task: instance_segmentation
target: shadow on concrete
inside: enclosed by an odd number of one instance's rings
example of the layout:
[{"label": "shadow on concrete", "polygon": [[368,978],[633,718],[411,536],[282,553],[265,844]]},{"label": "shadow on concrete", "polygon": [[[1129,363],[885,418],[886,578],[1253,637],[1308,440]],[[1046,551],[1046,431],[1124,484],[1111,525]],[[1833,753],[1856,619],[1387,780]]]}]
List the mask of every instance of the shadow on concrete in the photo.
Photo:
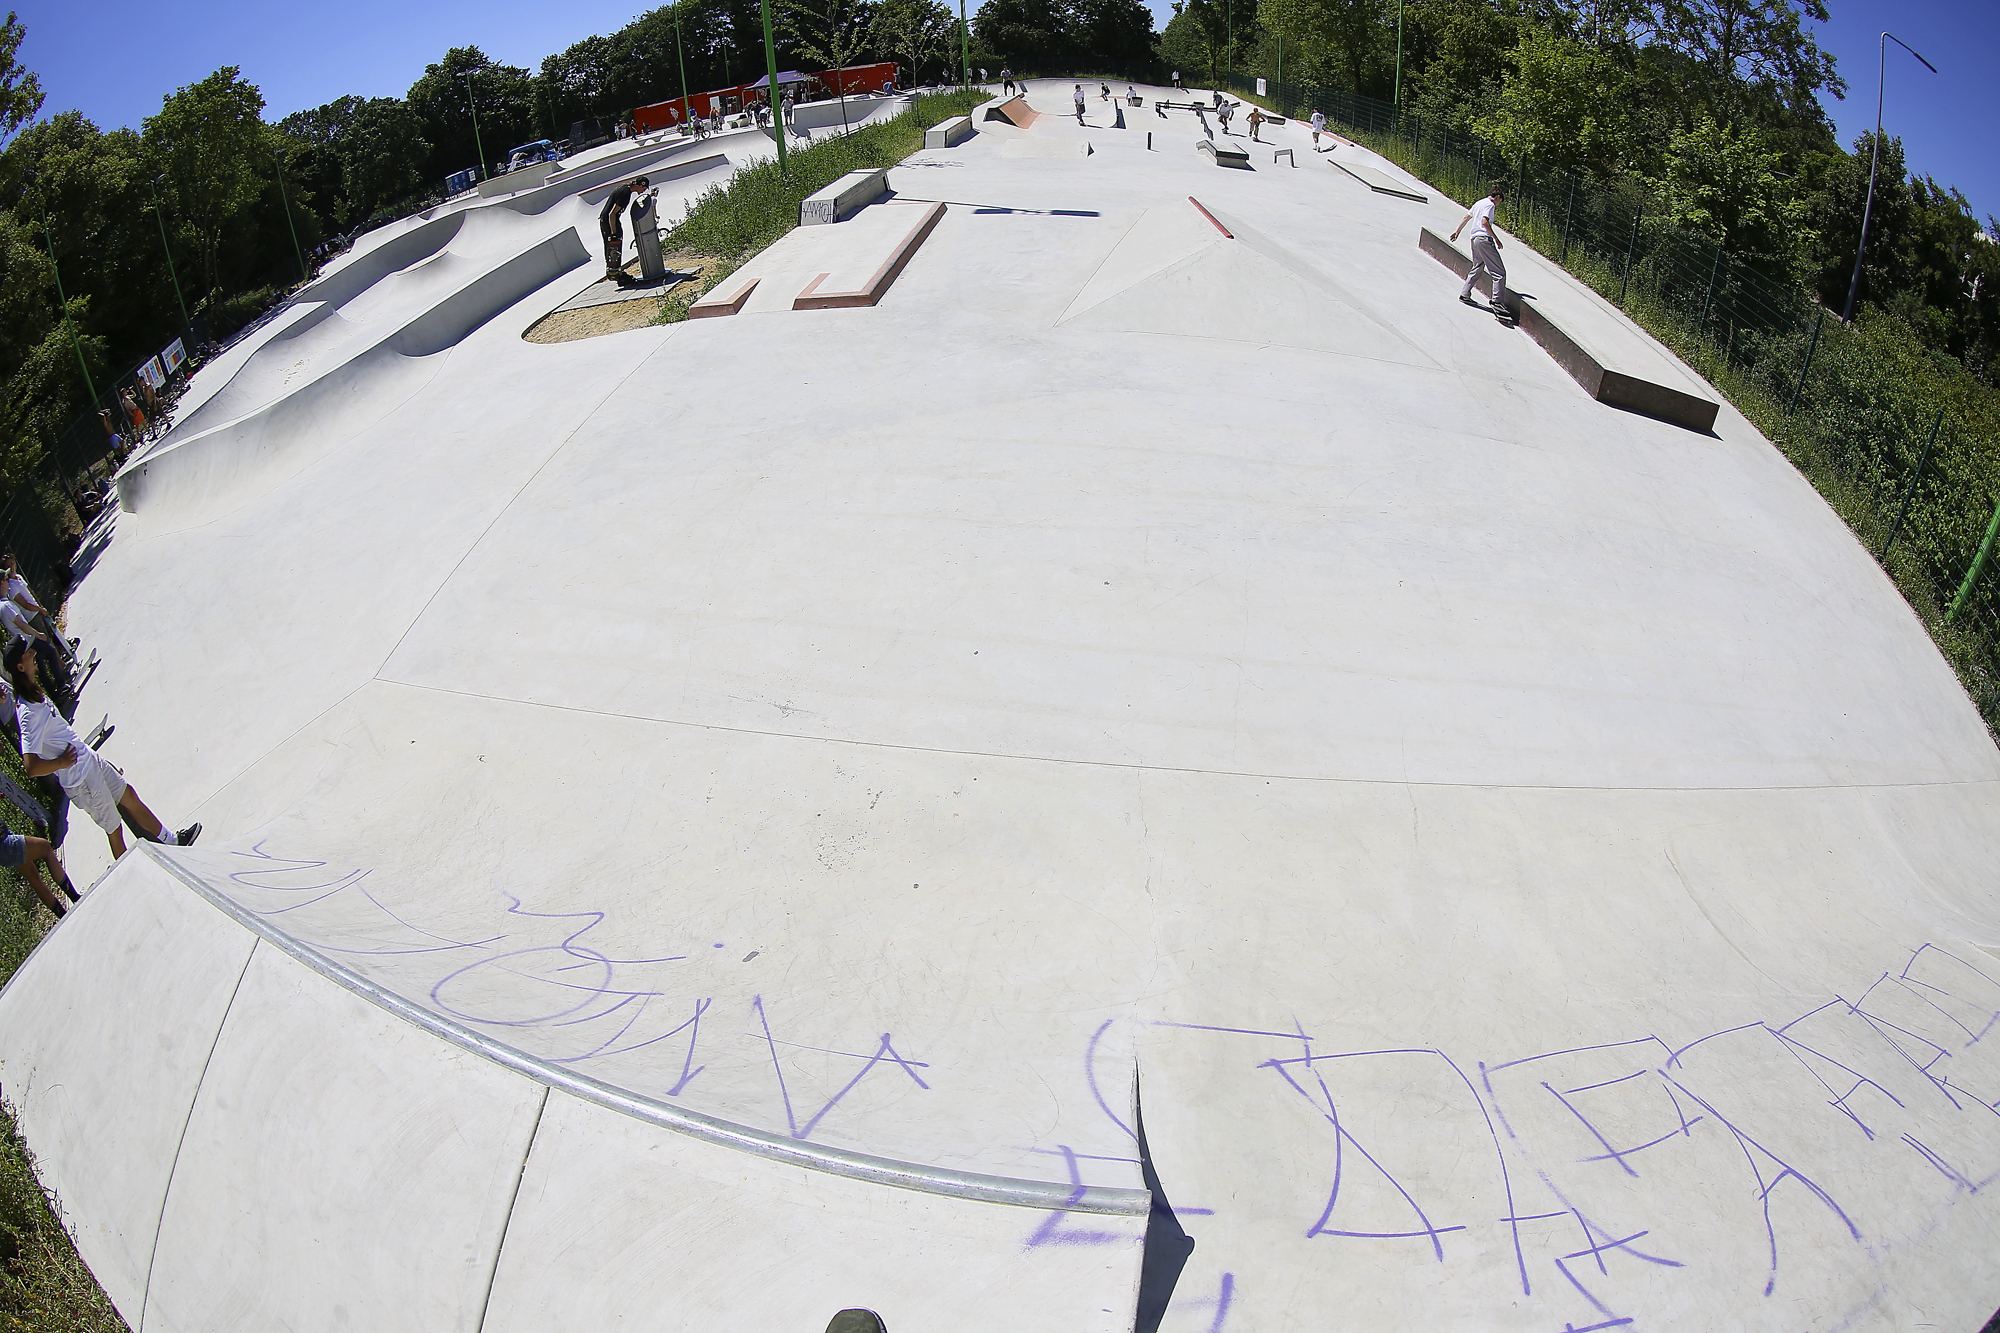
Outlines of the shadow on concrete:
[{"label": "shadow on concrete", "polygon": [[1144,1185],[1153,1197],[1145,1235],[1134,1333],[1157,1333],[1182,1271],[1196,1244],[1180,1225],[1155,1170],[1145,1133],[1142,1108],[1134,1108]]}]

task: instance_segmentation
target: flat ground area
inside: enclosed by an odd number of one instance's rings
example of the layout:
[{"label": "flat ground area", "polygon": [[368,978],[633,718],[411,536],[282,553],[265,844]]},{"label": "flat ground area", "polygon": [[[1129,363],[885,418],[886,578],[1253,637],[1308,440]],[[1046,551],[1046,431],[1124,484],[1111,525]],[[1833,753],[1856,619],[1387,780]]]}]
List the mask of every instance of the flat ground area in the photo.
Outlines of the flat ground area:
[{"label": "flat ground area", "polygon": [[[1315,153],[1298,123],[1267,128],[1245,171],[1213,166],[1192,116],[1090,102],[1080,127],[1063,84],[1035,84],[1032,129],[1000,124],[891,170],[895,203],[943,201],[946,212],[877,306],[803,311],[762,290],[739,314],[542,346],[521,334],[585,284],[589,265],[535,286],[446,350],[411,349],[316,406],[306,453],[277,430],[212,493],[178,489],[125,514],[69,616],[105,659],[82,710],[118,724],[107,750],[165,819],[208,828],[176,864],[290,939],[426,1013],[605,1086],[801,1144],[1066,1188],[1142,1189],[1140,1124],[1156,1181],[1147,1317],[1166,1329],[1976,1328],[1999,1301],[2000,1071],[1989,1036],[2000,1010],[2000,755],[1912,613],[1812,488],[1731,409],[1703,434],[1593,403],[1533,341],[1456,301],[1457,281],[1416,245],[1462,210],[1374,192]],[[1083,1215],[996,1206],[979,1253],[1077,1263],[1014,1328],[1132,1327],[1139,1230]],[[862,1292],[892,1328],[987,1326],[996,1296],[977,1269]],[[189,1326],[225,1327],[219,1292],[263,1292],[253,1266],[225,1280],[185,1255],[168,1299]],[[1536,265],[1534,298],[1587,308],[1694,393],[1706,386],[1551,265]],[[584,1274],[618,1256],[551,1221],[540,1262]],[[293,1047],[358,1028],[275,987]],[[726,1195],[685,1226],[755,1239],[755,1195]],[[546,1289],[503,1264],[490,1309],[546,1310]],[[832,1204],[814,1234],[836,1260],[867,1207]],[[729,1308],[764,1310],[790,1280],[747,1268]],[[80,883],[104,867],[102,840],[81,820],[70,841]],[[579,1278],[574,1317],[603,1328],[616,1300]],[[254,1172],[216,1165],[215,1200],[255,1201]],[[916,1224],[866,1241],[872,1255],[927,1252]],[[571,1168],[519,1163],[522,1208]],[[359,1233],[376,1201],[296,1224]],[[113,908],[122,869],[55,939]],[[294,1134],[268,1160],[309,1158]]]}]

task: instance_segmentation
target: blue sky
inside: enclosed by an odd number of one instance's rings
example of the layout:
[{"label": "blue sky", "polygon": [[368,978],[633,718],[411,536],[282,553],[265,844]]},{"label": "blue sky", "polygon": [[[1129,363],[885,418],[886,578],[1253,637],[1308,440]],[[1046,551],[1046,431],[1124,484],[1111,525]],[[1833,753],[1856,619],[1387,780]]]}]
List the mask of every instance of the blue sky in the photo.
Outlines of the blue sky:
[{"label": "blue sky", "polygon": [[[206,0],[171,8],[150,0],[15,0],[28,31],[21,58],[43,79],[49,112],[76,107],[102,126],[137,125],[167,92],[233,62],[264,91],[272,118],[345,94],[398,95],[449,46],[474,43],[502,61],[532,68],[545,56],[588,34],[614,30],[639,12],[632,0],[537,0],[417,0],[356,0],[320,8],[229,0]],[[2000,62],[2000,2],[1984,0],[1829,0],[1831,23],[1815,26],[1850,84],[1848,98],[1828,105],[1844,142],[1874,122],[1878,34],[1885,26],[1926,55],[1942,72],[1934,76],[1891,43],[1884,118],[1886,130],[1903,137],[1910,168],[1963,190],[1981,219],[2000,212],[2000,141],[1986,83]],[[1152,7],[1162,24],[1170,6],[1156,2]]]}]

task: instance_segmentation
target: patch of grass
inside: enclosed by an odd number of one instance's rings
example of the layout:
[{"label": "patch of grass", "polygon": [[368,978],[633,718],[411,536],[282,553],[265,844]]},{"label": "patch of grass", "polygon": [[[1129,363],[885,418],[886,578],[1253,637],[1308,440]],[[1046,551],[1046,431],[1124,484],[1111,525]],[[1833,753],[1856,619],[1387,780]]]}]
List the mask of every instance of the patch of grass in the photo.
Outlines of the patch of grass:
[{"label": "patch of grass", "polygon": [[[10,1106],[0,1100],[0,1333],[126,1333],[127,1328],[82,1261],[60,1220],[59,1206],[36,1179],[32,1155],[21,1137]],[[18,870],[0,871],[0,985],[9,980],[56,920],[35,897]],[[33,793],[19,757],[11,745],[0,743],[0,769]],[[0,821],[12,832],[32,832],[35,827],[14,804],[0,799]]]},{"label": "patch of grass", "polygon": [[686,318],[688,306],[756,254],[798,226],[799,203],[850,171],[892,166],[922,148],[924,131],[940,121],[967,113],[992,98],[988,92],[977,89],[918,97],[904,114],[790,151],[783,174],[774,160],[747,167],[693,199],[686,218],[662,237],[665,246],[714,258],[699,283],[690,284],[665,302],[657,322],[670,323]]}]

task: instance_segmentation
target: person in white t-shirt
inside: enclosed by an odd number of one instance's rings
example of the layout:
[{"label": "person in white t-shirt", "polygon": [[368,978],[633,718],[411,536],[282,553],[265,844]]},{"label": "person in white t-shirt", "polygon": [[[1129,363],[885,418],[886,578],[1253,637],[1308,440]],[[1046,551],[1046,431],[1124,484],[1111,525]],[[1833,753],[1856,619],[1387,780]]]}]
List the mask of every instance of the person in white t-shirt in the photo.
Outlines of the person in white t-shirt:
[{"label": "person in white t-shirt", "polygon": [[1314,151],[1318,151],[1320,139],[1325,130],[1325,118],[1322,112],[1315,108],[1311,113],[1310,121]]},{"label": "person in white t-shirt", "polygon": [[171,835],[117,769],[84,744],[49,700],[36,680],[35,657],[24,640],[15,640],[0,655],[16,694],[21,736],[21,754],[29,777],[55,774],[68,800],[85,811],[106,835],[115,859],[126,854],[122,823],[127,816],[140,836],[168,845],[191,846],[202,830],[198,822]]},{"label": "person in white t-shirt", "polygon": [[1451,235],[1454,242],[1468,223],[1474,227],[1469,241],[1472,262],[1458,298],[1468,305],[1477,305],[1471,295],[1478,277],[1483,273],[1491,276],[1491,309],[1506,313],[1505,288],[1506,271],[1499,254],[1501,244],[1493,221],[1495,209],[1504,199],[1504,188],[1496,184],[1485,198],[1475,203]]},{"label": "person in white t-shirt", "polygon": [[1086,105],[1086,96],[1080,83],[1074,86],[1073,96],[1074,112],[1080,125],[1084,124],[1084,117]]},{"label": "person in white t-shirt", "polygon": [[8,645],[24,642],[31,646],[44,671],[50,675],[52,686],[64,701],[66,714],[73,715],[74,708],[60,654],[53,640],[35,628],[28,613],[10,598],[0,597],[0,628]]},{"label": "person in white t-shirt", "polygon": [[6,583],[6,596],[28,613],[31,622],[41,629],[66,661],[73,666],[76,658],[72,646],[61,639],[51,614],[35,600],[25,578],[21,575],[15,556],[10,552],[0,555],[0,571],[4,571]]}]

